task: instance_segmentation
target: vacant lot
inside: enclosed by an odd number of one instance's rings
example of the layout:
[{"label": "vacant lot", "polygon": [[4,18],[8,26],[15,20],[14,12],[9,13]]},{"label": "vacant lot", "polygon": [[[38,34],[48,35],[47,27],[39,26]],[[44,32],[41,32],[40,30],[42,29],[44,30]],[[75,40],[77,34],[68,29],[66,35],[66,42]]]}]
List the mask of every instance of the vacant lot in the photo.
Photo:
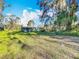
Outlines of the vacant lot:
[{"label": "vacant lot", "polygon": [[79,37],[65,36],[49,35],[50,34],[46,35],[41,35],[43,34],[38,35],[38,34],[34,32],[28,33],[16,32],[15,30],[14,32],[10,31],[1,31],[0,34],[0,59],[79,59]]}]

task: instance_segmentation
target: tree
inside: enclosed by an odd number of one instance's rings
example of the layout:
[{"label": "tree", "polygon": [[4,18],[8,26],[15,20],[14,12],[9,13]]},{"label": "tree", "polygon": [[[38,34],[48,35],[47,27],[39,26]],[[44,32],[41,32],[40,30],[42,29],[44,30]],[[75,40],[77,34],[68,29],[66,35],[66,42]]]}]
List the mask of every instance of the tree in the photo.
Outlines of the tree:
[{"label": "tree", "polygon": [[4,9],[4,0],[0,0],[0,19],[1,21],[3,17],[2,13]]},{"label": "tree", "polygon": [[34,22],[35,21],[32,20],[28,21],[28,22],[27,26],[30,27],[34,27]]},{"label": "tree", "polygon": [[70,3],[71,1],[69,8],[70,12],[68,13],[69,19],[67,23],[66,29],[69,30],[73,29],[71,27],[73,20],[75,22],[76,21],[76,17],[74,13],[77,11],[78,4],[77,4],[76,0],[71,0]]},{"label": "tree", "polygon": [[[4,20],[7,20],[7,22],[5,28],[11,30],[11,29],[16,29],[16,27],[18,28],[17,25],[18,25],[17,23],[19,22],[20,18],[14,15],[9,15],[9,16],[7,16],[7,19]],[[7,19],[8,19],[8,20]]]},{"label": "tree", "polygon": [[[62,26],[65,26],[66,28],[66,30],[71,30],[72,24],[74,20],[75,23],[76,19],[76,16],[74,14],[76,11],[78,6],[76,0],[39,0],[39,3],[38,3],[40,7],[40,8],[43,12],[41,16],[41,20],[45,21],[43,20],[47,19],[45,18],[49,16],[47,16],[49,10],[51,9],[51,10],[55,9],[56,14],[54,15],[57,15],[57,20],[55,20],[55,24],[58,28],[60,30]],[[51,18],[53,21],[53,16]],[[50,19],[49,17],[48,22]],[[50,12],[53,13],[55,12]],[[69,3],[69,4],[68,5],[68,3]]]}]

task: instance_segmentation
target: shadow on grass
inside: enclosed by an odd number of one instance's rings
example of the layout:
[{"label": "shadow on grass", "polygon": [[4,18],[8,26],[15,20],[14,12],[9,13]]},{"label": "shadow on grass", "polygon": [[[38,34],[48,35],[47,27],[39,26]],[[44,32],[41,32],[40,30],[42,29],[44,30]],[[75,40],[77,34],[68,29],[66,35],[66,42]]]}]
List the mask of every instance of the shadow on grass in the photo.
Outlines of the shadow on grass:
[{"label": "shadow on grass", "polygon": [[[54,32],[56,31],[50,32],[40,32],[42,31],[36,32],[37,31],[33,32],[27,32],[15,31],[16,32],[11,32],[7,34],[10,35],[16,35],[14,34],[23,35],[38,35],[51,36],[57,36],[55,35],[62,36],[74,36],[79,37],[79,32],[73,32],[69,31],[71,32],[65,31],[64,32],[62,31]],[[60,39],[61,39],[61,38],[60,37]]]},{"label": "shadow on grass", "polygon": [[35,32],[37,31],[31,32],[25,32],[17,31],[15,32],[11,32],[7,34],[10,35],[16,35],[14,34],[23,35],[43,35],[50,36],[55,35],[54,32]]},{"label": "shadow on grass", "polygon": [[[8,33],[8,35],[16,35],[14,34],[21,35],[25,36],[23,35],[27,36],[25,35],[33,37],[32,36],[32,35],[43,36],[50,36],[48,37],[58,39],[62,40],[60,39],[65,40],[71,42],[79,43],[79,39],[78,36],[79,38],[79,33],[77,32],[66,32],[68,31],[64,32],[24,32],[18,31],[14,32]],[[37,37],[36,36],[36,38],[37,38]],[[15,37],[15,39],[16,39],[16,38]],[[75,39],[75,40],[74,41],[74,39]]]},{"label": "shadow on grass", "polygon": [[74,59],[79,59],[79,57],[75,57]]}]

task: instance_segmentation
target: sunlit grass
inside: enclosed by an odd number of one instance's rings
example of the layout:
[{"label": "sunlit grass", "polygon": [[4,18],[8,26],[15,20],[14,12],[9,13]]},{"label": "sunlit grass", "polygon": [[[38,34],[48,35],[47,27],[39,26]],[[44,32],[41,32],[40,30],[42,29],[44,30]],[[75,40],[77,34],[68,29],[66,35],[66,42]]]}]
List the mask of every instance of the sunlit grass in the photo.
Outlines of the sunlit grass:
[{"label": "sunlit grass", "polygon": [[[72,48],[70,44],[68,47],[67,42],[63,43],[59,40],[56,39],[52,37],[53,35],[52,33],[50,36],[50,33],[46,34],[47,33],[43,33],[39,32],[41,33],[36,32],[32,32],[26,33],[18,31],[14,30],[16,31],[10,31],[6,30],[4,31],[0,31],[0,59],[6,59],[6,58],[8,59],[35,59],[33,58],[38,59],[78,59],[79,57],[79,51],[74,48]],[[7,57],[5,58],[3,57]]]}]

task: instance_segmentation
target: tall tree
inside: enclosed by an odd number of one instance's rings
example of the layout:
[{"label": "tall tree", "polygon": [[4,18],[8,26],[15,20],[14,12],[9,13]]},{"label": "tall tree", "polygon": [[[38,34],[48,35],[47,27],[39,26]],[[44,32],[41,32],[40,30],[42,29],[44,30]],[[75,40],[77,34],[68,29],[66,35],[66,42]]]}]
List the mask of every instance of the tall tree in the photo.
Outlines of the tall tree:
[{"label": "tall tree", "polygon": [[75,13],[77,10],[78,5],[76,1],[77,0],[71,0],[69,1],[70,5],[67,7],[69,8],[68,17],[67,16],[68,19],[66,24],[67,26],[66,25],[66,30],[71,30],[72,28],[72,23],[76,21],[76,17]]},{"label": "tall tree", "polygon": [[[57,24],[60,29],[61,27],[59,26],[63,25],[66,25],[66,29],[69,30],[71,29],[72,22],[76,20],[75,18],[76,18],[74,14],[75,13],[77,9],[77,5],[76,0],[39,0],[39,3],[38,3],[40,7],[40,8],[43,12],[41,16],[42,21],[43,20],[47,19],[45,18],[49,16],[47,16],[49,10],[51,9],[51,10],[55,9],[56,14],[54,15],[57,15],[57,20],[55,22],[56,26]],[[53,15],[51,18],[52,20]],[[50,12],[53,13],[55,12]],[[50,20],[49,18],[48,20]],[[68,3],[69,3],[69,4],[68,5]],[[64,23],[65,23],[66,24],[64,24]]]},{"label": "tall tree", "polygon": [[0,0],[0,22],[3,18],[3,12],[6,7],[10,7],[11,5],[6,3],[6,1],[4,0]]}]

